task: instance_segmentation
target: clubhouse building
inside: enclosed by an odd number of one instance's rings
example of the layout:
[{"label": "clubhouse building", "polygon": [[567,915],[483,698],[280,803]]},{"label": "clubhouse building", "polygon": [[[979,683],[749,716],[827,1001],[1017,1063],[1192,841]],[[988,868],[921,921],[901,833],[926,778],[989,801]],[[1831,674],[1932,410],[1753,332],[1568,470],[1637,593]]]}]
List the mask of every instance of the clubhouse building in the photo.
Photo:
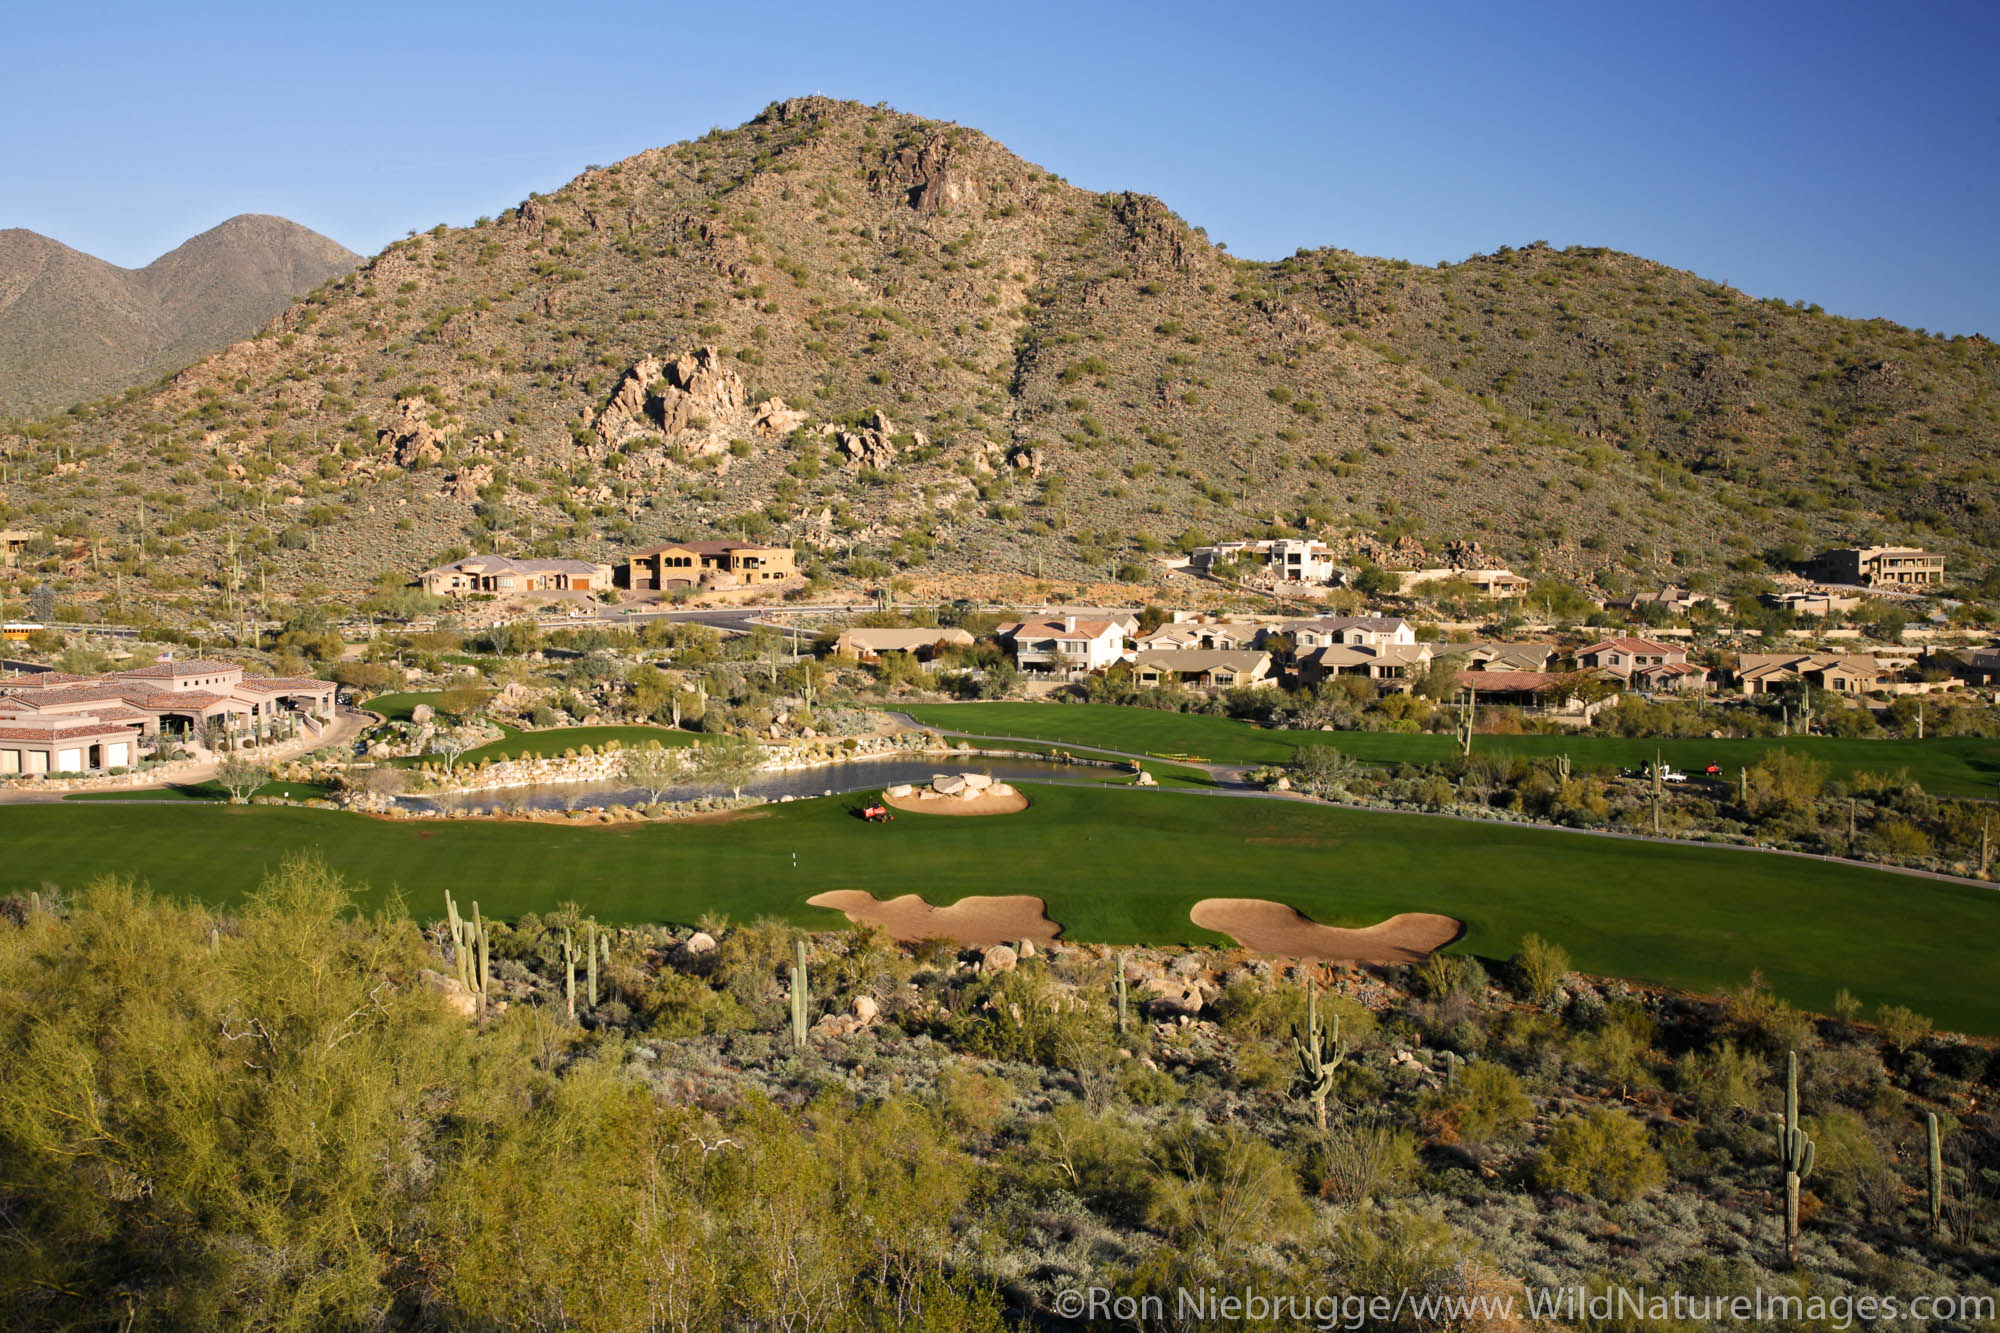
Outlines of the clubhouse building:
[{"label": "clubhouse building", "polygon": [[54,671],[0,677],[0,775],[92,774],[136,766],[149,739],[160,734],[195,736],[218,733],[232,741],[255,743],[319,731],[334,714],[336,685],[319,679],[252,677],[236,664],[217,661],[163,659],[148,666],[97,676],[77,676]]}]

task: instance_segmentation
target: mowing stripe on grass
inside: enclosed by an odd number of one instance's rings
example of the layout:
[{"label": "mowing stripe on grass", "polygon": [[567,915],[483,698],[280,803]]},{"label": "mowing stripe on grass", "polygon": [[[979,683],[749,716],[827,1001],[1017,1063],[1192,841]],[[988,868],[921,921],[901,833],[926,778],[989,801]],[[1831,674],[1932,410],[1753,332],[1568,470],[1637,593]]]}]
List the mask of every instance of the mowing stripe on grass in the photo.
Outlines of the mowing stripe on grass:
[{"label": "mowing stripe on grass", "polygon": [[1990,985],[1991,942],[2000,937],[2000,894],[1974,887],[1785,857],[1271,801],[1088,787],[1031,785],[1028,812],[985,818],[906,817],[884,827],[860,821],[867,794],[765,806],[727,820],[581,828],[523,822],[395,821],[278,807],[54,805],[0,808],[0,890],[81,885],[102,874],[130,875],[168,893],[234,901],[289,852],[314,850],[378,901],[398,889],[421,916],[437,913],[443,889],[505,917],[575,899],[606,921],[691,921],[711,911],[746,921],[766,914],[827,928],[843,919],[805,903],[823,889],[862,888],[884,898],[914,892],[939,905],[969,894],[1037,894],[1071,939],[1135,944],[1216,943],[1188,919],[1193,904],[1209,896],[1260,896],[1285,901],[1328,925],[1367,925],[1400,911],[1441,911],[1467,923],[1458,950],[1504,958],[1533,930],[1564,944],[1579,969],[1705,990],[1741,983],[1757,968],[1791,1000],[1824,1010],[1842,986],[1872,1004],[1905,1003],[1956,1030],[2000,1035],[2000,997]]}]

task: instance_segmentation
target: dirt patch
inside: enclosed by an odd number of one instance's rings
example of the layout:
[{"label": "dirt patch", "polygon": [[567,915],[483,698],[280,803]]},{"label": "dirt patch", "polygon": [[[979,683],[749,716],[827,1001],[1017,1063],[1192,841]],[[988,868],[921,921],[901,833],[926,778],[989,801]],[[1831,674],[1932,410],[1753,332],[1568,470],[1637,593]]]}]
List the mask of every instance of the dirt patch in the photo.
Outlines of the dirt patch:
[{"label": "dirt patch", "polygon": [[1024,895],[967,897],[943,908],[933,907],[918,895],[908,894],[883,902],[864,890],[831,890],[808,899],[811,905],[842,911],[854,923],[879,925],[896,941],[943,939],[977,947],[1028,940],[1046,944],[1056,938],[1062,928],[1047,916],[1042,898]]},{"label": "dirt patch", "polygon": [[929,814],[956,816],[989,815],[1015,813],[1028,809],[1029,801],[1025,795],[1010,787],[1004,792],[988,792],[970,799],[932,794],[923,789],[910,796],[890,796],[885,793],[882,799],[888,805],[900,810]]},{"label": "dirt patch", "polygon": [[1463,930],[1462,923],[1451,917],[1428,913],[1403,913],[1363,929],[1337,928],[1316,923],[1296,909],[1282,903],[1258,899],[1206,899],[1193,907],[1189,917],[1198,926],[1231,936],[1246,948],[1269,954],[1319,961],[1386,965],[1414,963],[1455,940]]}]

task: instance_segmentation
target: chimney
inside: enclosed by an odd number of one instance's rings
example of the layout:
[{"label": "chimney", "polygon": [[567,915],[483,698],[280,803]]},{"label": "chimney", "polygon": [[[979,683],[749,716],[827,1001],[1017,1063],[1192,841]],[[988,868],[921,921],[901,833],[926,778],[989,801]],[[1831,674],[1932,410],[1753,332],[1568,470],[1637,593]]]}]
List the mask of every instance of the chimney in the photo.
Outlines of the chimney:
[{"label": "chimney", "polygon": [[1069,615],[1064,618],[1064,628],[1065,632],[1074,632],[1076,628],[1076,617],[1073,615]]}]

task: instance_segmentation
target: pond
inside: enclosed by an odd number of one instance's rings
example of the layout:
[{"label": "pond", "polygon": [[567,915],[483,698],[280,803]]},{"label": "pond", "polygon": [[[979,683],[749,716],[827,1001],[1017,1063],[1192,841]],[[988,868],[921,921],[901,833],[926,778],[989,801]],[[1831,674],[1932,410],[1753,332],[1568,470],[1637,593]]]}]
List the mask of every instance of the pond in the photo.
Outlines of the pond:
[{"label": "pond", "polygon": [[[789,771],[763,773],[743,787],[743,795],[770,799],[815,797],[875,789],[902,783],[927,784],[935,774],[968,772],[986,774],[1007,783],[1111,777],[1120,770],[1093,765],[1071,765],[1030,759],[936,756],[870,758]],[[511,808],[546,811],[638,805],[651,801],[651,794],[621,780],[536,785],[402,798],[400,803],[409,809],[438,811],[492,808],[504,804]],[[726,788],[690,783],[669,788],[661,799],[670,802],[683,802],[706,796],[730,795]]]}]

